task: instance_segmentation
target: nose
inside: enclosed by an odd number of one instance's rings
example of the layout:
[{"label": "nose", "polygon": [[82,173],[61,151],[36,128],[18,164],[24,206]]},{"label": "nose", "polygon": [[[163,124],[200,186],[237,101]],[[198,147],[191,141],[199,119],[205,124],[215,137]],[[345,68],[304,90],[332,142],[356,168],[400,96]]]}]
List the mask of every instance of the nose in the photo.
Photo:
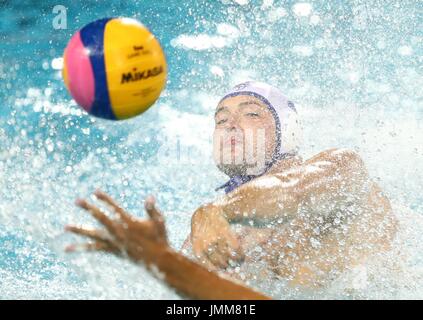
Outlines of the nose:
[{"label": "nose", "polygon": [[237,116],[231,115],[228,119],[227,125],[226,129],[229,131],[233,131],[241,129],[241,128],[239,124],[239,120]]}]

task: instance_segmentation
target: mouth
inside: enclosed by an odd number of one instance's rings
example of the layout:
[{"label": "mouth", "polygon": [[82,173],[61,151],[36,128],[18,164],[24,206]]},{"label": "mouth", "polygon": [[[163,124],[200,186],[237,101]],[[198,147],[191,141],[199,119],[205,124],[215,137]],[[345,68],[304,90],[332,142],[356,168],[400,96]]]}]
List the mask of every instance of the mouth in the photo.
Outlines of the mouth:
[{"label": "mouth", "polygon": [[243,141],[242,137],[234,136],[230,136],[232,137],[227,137],[224,141],[224,145],[233,147],[235,146],[243,143]]}]

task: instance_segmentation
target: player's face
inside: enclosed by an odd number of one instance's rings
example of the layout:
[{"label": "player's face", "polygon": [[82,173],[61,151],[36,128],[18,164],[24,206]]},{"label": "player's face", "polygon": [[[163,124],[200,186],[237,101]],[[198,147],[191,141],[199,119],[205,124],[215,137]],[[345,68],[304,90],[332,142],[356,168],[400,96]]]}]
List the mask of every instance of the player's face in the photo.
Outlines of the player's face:
[{"label": "player's face", "polygon": [[215,127],[213,143],[214,145],[214,159],[220,169],[229,175],[250,173],[255,174],[254,170],[259,171],[263,169],[265,160],[269,160],[275,148],[276,142],[276,137],[275,120],[269,109],[257,98],[249,96],[239,95],[241,96],[230,97],[220,102],[216,109],[215,118]]}]

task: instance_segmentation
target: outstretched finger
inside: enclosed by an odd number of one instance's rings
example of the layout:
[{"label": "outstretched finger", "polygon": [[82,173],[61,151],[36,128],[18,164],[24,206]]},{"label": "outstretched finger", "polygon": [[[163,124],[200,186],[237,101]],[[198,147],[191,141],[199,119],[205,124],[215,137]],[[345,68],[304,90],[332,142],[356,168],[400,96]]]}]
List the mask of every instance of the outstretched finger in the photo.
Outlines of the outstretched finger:
[{"label": "outstretched finger", "polygon": [[84,200],[85,199],[77,199],[76,201],[76,205],[90,212],[93,216],[95,218],[102,224],[106,227],[106,228],[111,234],[115,235],[116,231],[115,223],[108,217],[100,209]]},{"label": "outstretched finger", "polygon": [[100,190],[96,190],[94,194],[97,198],[105,202],[113,208],[114,210],[123,221],[127,222],[131,220],[132,219],[130,215],[113,200],[109,195],[104,192]]},{"label": "outstretched finger", "polygon": [[103,231],[94,229],[89,229],[72,225],[69,225],[65,227],[65,231],[73,233],[79,235],[87,237],[94,240],[104,241],[108,241],[107,236]]},{"label": "outstretched finger", "polygon": [[164,221],[163,216],[160,211],[156,208],[155,202],[155,198],[154,197],[150,195],[145,200],[144,206],[147,213],[153,221],[161,223],[165,222]]}]

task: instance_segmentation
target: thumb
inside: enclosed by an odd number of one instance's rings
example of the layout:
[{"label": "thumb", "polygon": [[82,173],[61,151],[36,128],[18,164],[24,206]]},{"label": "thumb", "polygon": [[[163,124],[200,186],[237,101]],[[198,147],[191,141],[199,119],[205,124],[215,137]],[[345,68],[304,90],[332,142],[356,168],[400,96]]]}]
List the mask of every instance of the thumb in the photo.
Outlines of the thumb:
[{"label": "thumb", "polygon": [[144,206],[147,213],[151,219],[155,222],[160,224],[164,224],[164,218],[162,214],[158,208],[156,206],[156,202],[154,196],[150,195],[145,199]]},{"label": "thumb", "polygon": [[145,199],[144,206],[147,213],[156,227],[157,232],[158,231],[159,235],[164,237],[166,241],[166,230],[163,216],[159,209],[157,208],[155,204],[155,200],[154,196],[150,195]]}]

